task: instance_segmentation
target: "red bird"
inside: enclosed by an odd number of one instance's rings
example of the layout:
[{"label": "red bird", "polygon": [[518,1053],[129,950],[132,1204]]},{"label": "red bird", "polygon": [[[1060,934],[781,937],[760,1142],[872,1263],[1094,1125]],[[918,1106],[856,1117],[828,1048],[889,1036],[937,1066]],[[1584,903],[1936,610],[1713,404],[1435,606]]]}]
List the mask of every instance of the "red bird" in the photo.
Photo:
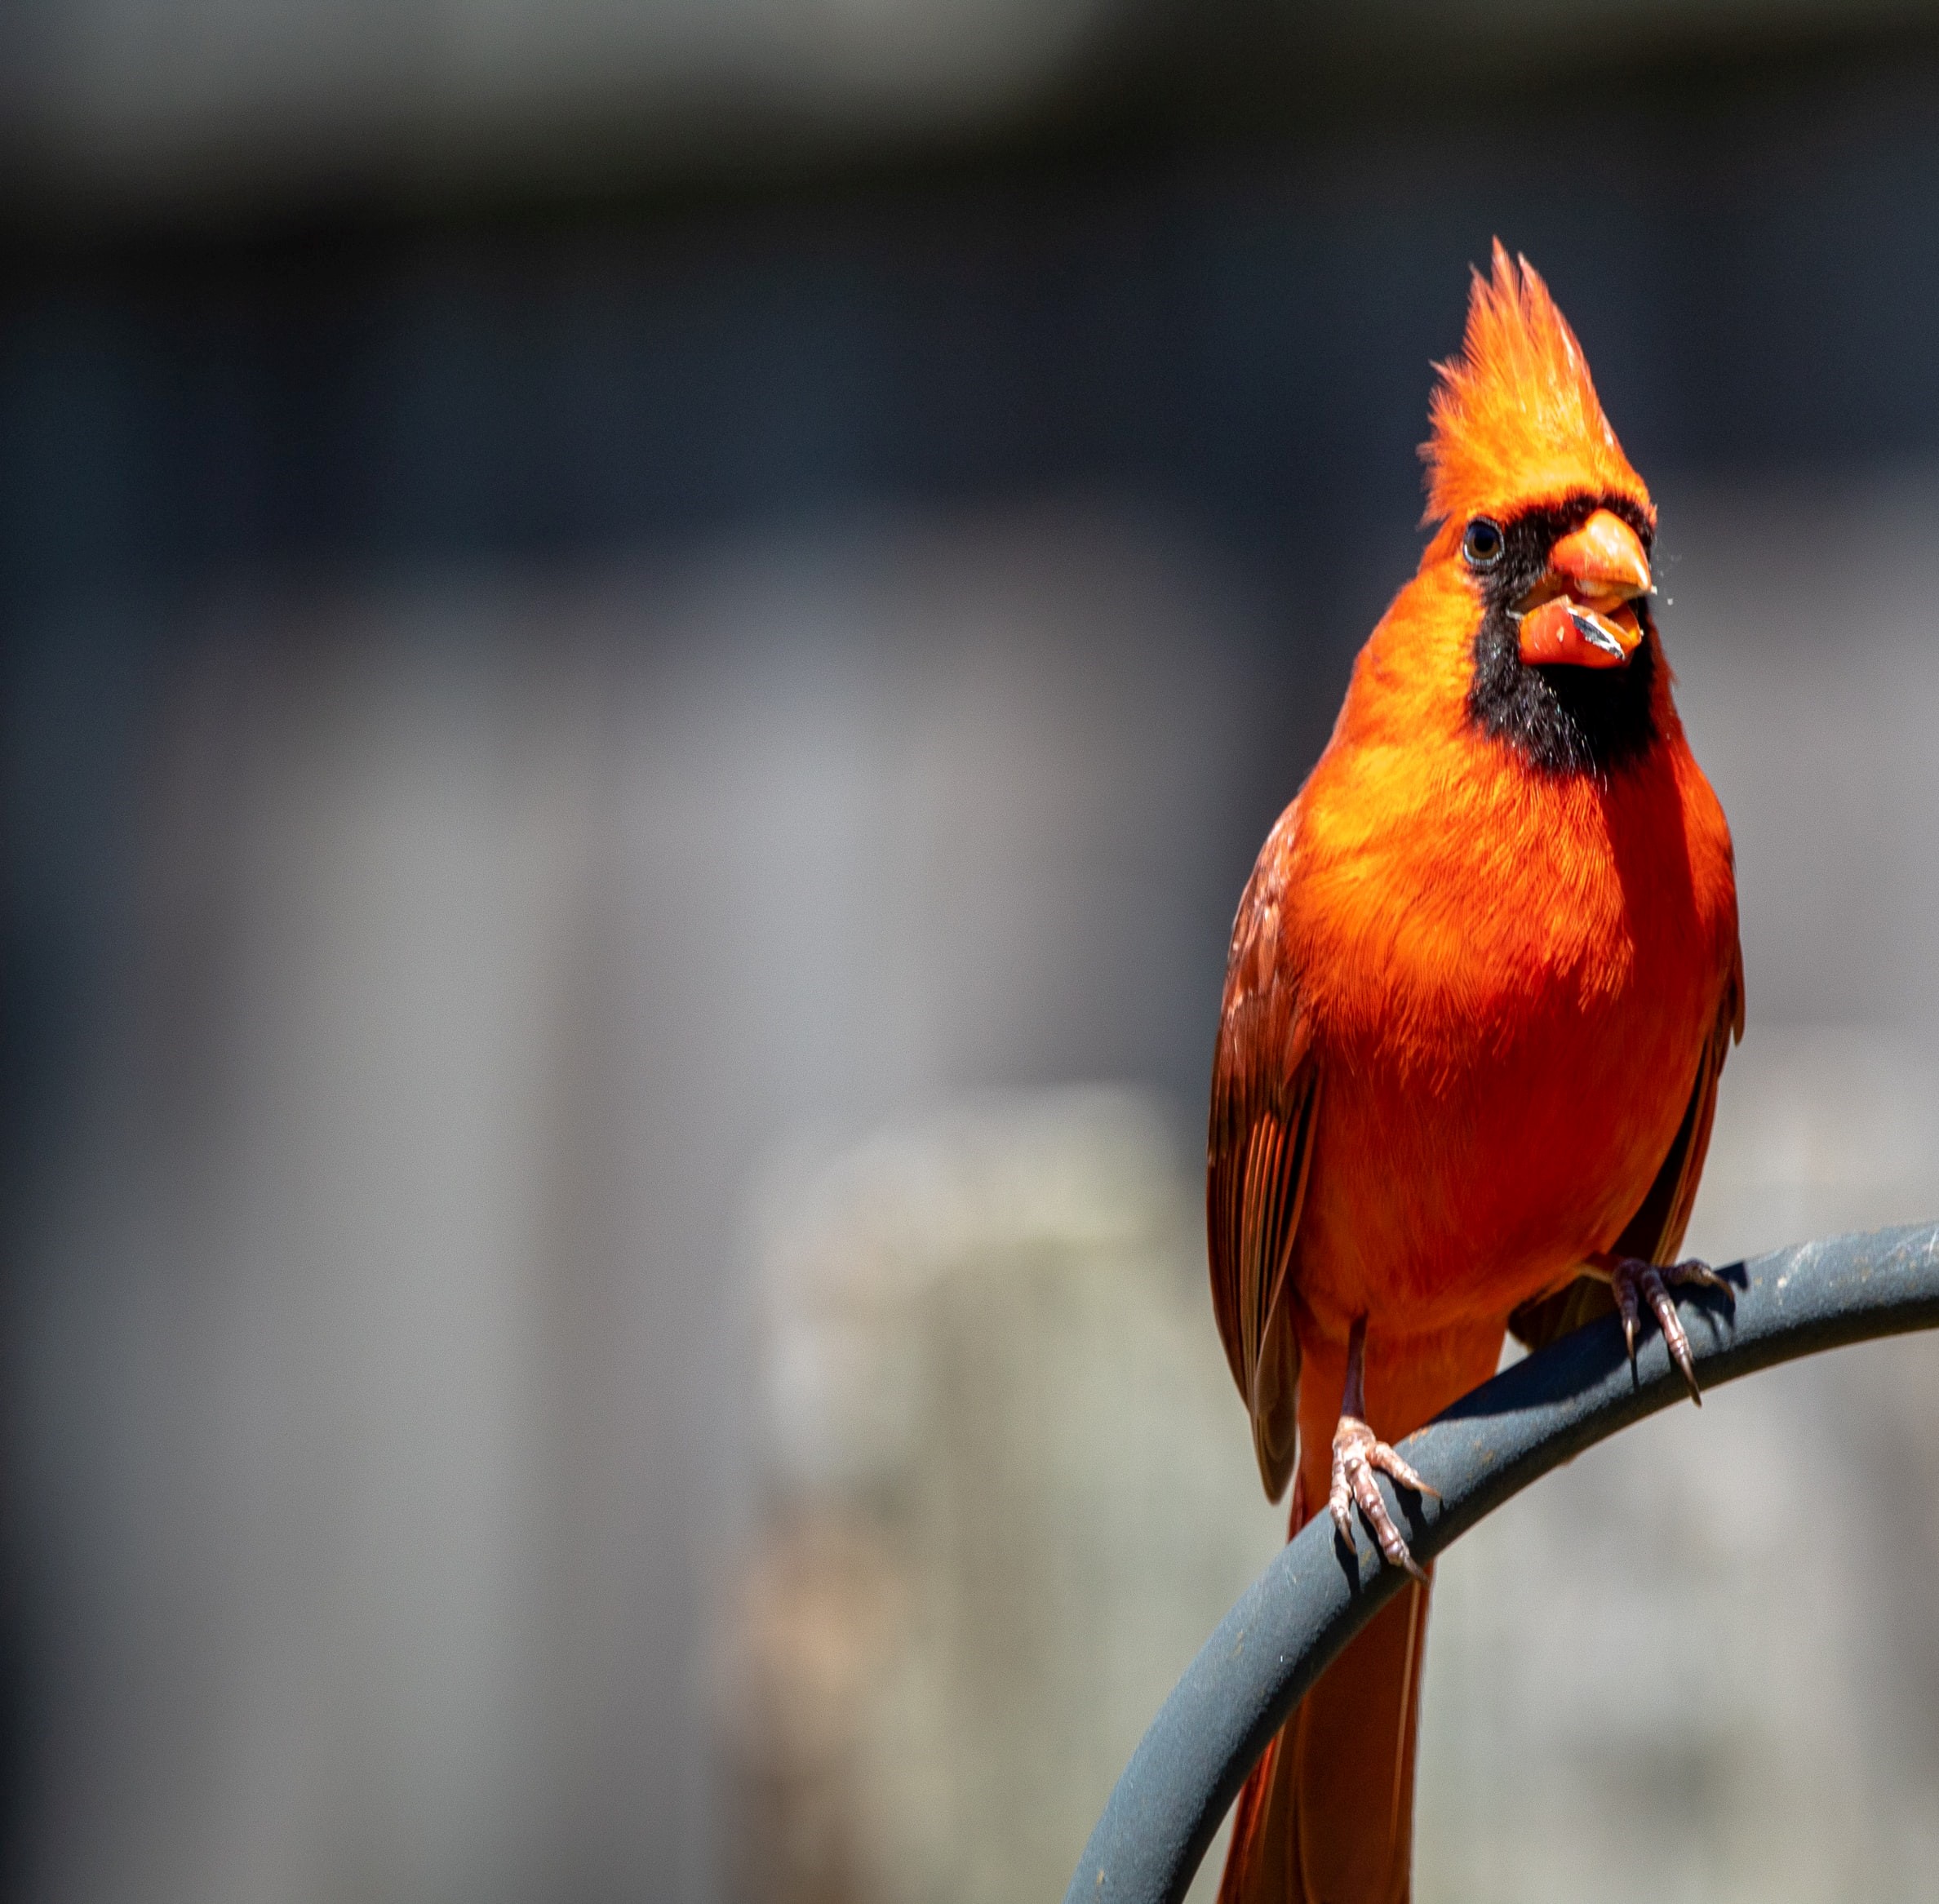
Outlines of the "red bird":
[{"label": "red bird", "polygon": [[1360,655],[1330,743],[1260,853],[1233,925],[1213,1079],[1209,1140],[1209,1248],[1216,1316],[1272,1499],[1293,1480],[1292,1529],[1326,1506],[1350,1545],[1358,1511],[1389,1561],[1414,1575],[1293,1711],[1240,1794],[1221,1904],[1398,1904],[1409,1895],[1415,1724],[1428,1583],[1382,1504],[1373,1471],[1422,1488],[1390,1446],[1495,1371],[1506,1329],[1540,1342],[1615,1303],[1631,1341],[1646,1303],[1697,1398],[1696,1378],[1669,1286],[1718,1280],[1702,1263],[1674,1264],[1702,1170],[1726,1046],[1742,1031],[1743,992],[1731,841],[1723,810],[1686,745],[1649,605],[1655,508],[1604,415],[1579,345],[1537,273],[1495,244],[1491,280],[1475,273],[1462,357],[1440,367],[1426,458],[1432,540]]}]

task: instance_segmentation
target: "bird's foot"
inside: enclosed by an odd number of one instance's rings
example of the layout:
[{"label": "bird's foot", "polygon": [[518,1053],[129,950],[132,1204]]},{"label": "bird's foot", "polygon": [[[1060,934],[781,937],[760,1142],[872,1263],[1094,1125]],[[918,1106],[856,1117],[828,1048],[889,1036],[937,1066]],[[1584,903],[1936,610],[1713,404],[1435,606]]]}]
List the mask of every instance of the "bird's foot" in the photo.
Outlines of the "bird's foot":
[{"label": "bird's foot", "polygon": [[1352,1513],[1356,1505],[1368,1523],[1386,1560],[1424,1583],[1427,1578],[1394,1521],[1374,1477],[1376,1470],[1385,1472],[1403,1488],[1439,1499],[1440,1496],[1391,1446],[1379,1440],[1366,1422],[1351,1414],[1342,1414],[1337,1425],[1333,1443],[1329,1508],[1335,1527],[1350,1550],[1355,1547]]},{"label": "bird's foot", "polygon": [[1653,1265],[1634,1258],[1612,1258],[1606,1270],[1621,1317],[1633,1373],[1636,1360],[1636,1339],[1642,1303],[1648,1303],[1661,1328],[1671,1357],[1684,1380],[1694,1403],[1701,1406],[1702,1398],[1688,1338],[1670,1291],[1673,1287],[1692,1285],[1712,1288],[1732,1294],[1729,1285],[1705,1263],[1693,1258],[1671,1266]]}]

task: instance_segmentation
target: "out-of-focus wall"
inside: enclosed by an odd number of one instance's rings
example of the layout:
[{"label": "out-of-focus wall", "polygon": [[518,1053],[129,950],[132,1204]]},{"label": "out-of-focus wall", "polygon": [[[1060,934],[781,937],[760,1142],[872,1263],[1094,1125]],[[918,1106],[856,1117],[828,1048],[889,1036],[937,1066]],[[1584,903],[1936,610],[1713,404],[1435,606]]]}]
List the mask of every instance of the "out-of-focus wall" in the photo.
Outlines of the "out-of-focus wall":
[{"label": "out-of-focus wall", "polygon": [[553,581],[224,605],[174,653],[140,782],[135,895],[87,1051],[88,1102],[75,1147],[43,1184],[21,1343],[26,1560],[38,1715],[28,1871],[37,1897],[156,1898],[709,1894],[723,1821],[711,1814],[710,1609],[736,1569],[765,1381],[748,1322],[747,1199],[775,1147],[819,1129],[839,1136],[977,1079],[1162,1072],[1220,955],[1197,855],[1228,801],[1230,578],[1164,524],[1095,508],[861,530]]},{"label": "out-of-focus wall", "polygon": [[1411,0],[1365,0],[1352,10],[1306,9],[1297,17],[1240,0],[1193,7],[1143,0],[668,0],[627,7],[596,0],[17,0],[0,24],[0,208],[35,216],[260,216],[355,195],[373,207],[591,186],[622,191],[673,177],[763,180],[812,168],[993,145],[1130,122],[1136,138],[1159,123],[1276,131],[1337,109],[1341,92],[1380,108],[1380,95],[1529,85],[1587,57],[1613,78],[1650,62],[1711,66],[1719,51],[1811,56],[1858,38],[1890,43],[1932,24],[1924,0],[1604,0],[1592,21],[1565,0],[1475,0],[1457,16]]},{"label": "out-of-focus wall", "polygon": [[[1665,626],[1691,732],[1737,823],[1751,1000],[1697,1237],[1715,1254],[1932,1209],[1936,927],[1928,527],[1939,459],[1938,41],[1908,10],[1600,11],[1589,87],[1567,10],[1504,3],[1437,42],[1404,6],[1311,33],[1324,80],[1293,101],[1256,9],[1030,9],[971,7],[618,13],[535,12],[82,5],[10,14],[0,244],[0,1345],[7,1400],[0,1603],[0,1883],[35,1899],[727,1897],[779,1812],[749,1812],[744,1706],[717,1661],[802,1611],[773,1584],[875,1576],[760,1567],[778,1493],[759,1301],[789,1162],[943,1147],[962,1093],[1001,1090],[1027,1137],[1038,1090],[1111,1082],[1190,1156],[1232,905],[1255,845],[1325,735],[1353,648],[1412,562],[1428,362],[1458,341],[1465,269],[1498,229],[1547,270],[1664,512]],[[1422,1899],[1673,1888],[1829,1897],[1855,1866],[1882,1897],[1923,1868],[1933,1670],[1918,1613],[1932,1526],[1913,1468],[1929,1384],[1915,1345],[1722,1396],[1545,1485],[1444,1570],[1422,1756]],[[1194,1506],[1232,1520],[1116,1599],[1143,1635],[1072,1757],[1092,1780],[1261,1526],[1236,1396],[1182,1375],[1180,1444],[1230,1451]],[[1190,1222],[1134,1263],[1147,1351],[1188,1314]],[[660,120],[606,144],[655,36],[683,158],[659,171]],[[1018,1567],[1059,1565],[1056,1476],[1023,1475],[1038,1529]],[[965,1350],[956,1448],[1009,1392]],[[1759,1604],[1698,1668],[1687,1613]],[[1049,1868],[1076,1784],[1022,1833]],[[1823,1551],[1839,1502],[1880,1564]],[[1086,1496],[1120,1505],[1155,1480],[1139,1460]],[[750,71],[814,96],[792,130]]]}]

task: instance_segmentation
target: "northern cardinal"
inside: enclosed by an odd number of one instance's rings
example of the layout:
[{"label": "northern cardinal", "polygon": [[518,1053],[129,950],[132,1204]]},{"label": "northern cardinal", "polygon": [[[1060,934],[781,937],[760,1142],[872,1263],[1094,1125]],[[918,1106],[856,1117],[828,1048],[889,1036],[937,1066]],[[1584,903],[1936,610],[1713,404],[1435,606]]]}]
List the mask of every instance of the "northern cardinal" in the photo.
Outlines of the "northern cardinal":
[{"label": "northern cardinal", "polygon": [[1377,1468],[1409,1489],[1424,1485],[1389,1446],[1495,1371],[1507,1328],[1534,1344],[1613,1304],[1631,1342],[1647,1308],[1700,1401],[1672,1286],[1718,1280],[1702,1263],[1675,1263],[1704,1159],[1725,1050],[1742,1029],[1743,994],[1732,848],[1724,812],[1686,745],[1649,605],[1655,508],[1604,415],[1578,343],[1536,271],[1495,244],[1491,277],[1475,273],[1462,354],[1439,369],[1426,458],[1431,535],[1417,569],[1361,650],[1330,743],[1260,852],[1233,927],[1212,1082],[1208,1179],[1209,1257],[1216,1316],[1271,1498],[1293,1480],[1292,1530],[1325,1506],[1350,1546],[1358,1513],[1389,1561],[1415,1575],[1297,1706],[1240,1793],[1221,1904],[1400,1904],[1409,1894],[1415,1724],[1428,1587],[1373,1482]]}]

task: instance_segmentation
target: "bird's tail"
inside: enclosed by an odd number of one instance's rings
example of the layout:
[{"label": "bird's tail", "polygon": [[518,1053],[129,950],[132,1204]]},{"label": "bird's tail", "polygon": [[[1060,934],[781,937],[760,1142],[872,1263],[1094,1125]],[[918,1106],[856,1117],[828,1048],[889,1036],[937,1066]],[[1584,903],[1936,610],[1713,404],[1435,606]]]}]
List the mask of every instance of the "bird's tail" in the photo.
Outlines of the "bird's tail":
[{"label": "bird's tail", "polygon": [[[1254,1768],[1236,1803],[1234,1827],[1218,1904],[1407,1904],[1409,1898],[1417,1719],[1429,1594],[1426,1586],[1410,1581],[1347,1648],[1292,1713]],[[1302,1518],[1295,1491],[1294,1529]]]}]

